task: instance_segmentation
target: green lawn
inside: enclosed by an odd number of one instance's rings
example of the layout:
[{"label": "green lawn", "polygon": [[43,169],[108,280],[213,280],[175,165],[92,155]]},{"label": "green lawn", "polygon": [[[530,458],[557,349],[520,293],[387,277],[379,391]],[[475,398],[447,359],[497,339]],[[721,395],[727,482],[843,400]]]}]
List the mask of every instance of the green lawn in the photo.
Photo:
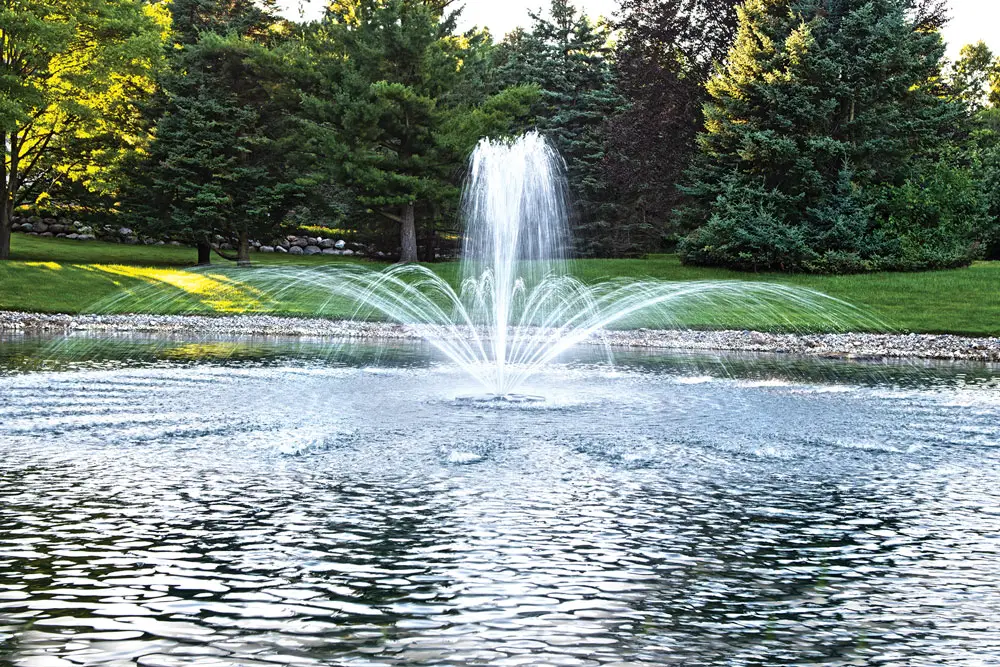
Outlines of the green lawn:
[{"label": "green lawn", "polygon": [[[229,263],[219,258],[216,270],[188,272],[196,254],[192,248],[134,246],[48,239],[14,234],[12,262],[0,262],[0,310],[73,313],[103,310],[138,312],[238,312],[248,310],[297,315],[351,315],[350,304],[330,302],[324,294],[299,289],[276,298],[260,296],[250,284],[253,270],[233,270]],[[574,264],[577,275],[587,281],[618,277],[651,278],[673,281],[714,280],[763,281],[810,288],[853,304],[866,316],[840,322],[848,328],[882,328],[900,331],[1000,335],[1000,262],[982,262],[968,269],[912,274],[894,273],[852,276],[791,276],[779,274],[751,274],[683,266],[674,255],[661,255],[639,260],[583,260]],[[734,302],[683,312],[679,322],[690,326],[765,329],[799,328],[815,330],[834,329],[822,313],[799,313],[792,317],[779,309],[755,309]],[[340,257],[255,254],[253,260],[263,266],[296,268],[351,261]],[[447,263],[431,267],[449,280],[457,275],[457,264]],[[656,324],[639,320],[631,325]]]}]

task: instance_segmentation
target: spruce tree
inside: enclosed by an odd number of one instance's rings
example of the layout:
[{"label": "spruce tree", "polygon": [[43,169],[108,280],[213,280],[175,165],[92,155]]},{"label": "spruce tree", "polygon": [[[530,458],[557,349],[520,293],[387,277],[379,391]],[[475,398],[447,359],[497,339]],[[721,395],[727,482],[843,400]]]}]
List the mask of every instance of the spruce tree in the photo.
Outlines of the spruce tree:
[{"label": "spruce tree", "polygon": [[[975,188],[967,173],[943,174],[951,168],[948,150],[965,115],[962,106],[946,98],[939,79],[944,46],[938,34],[916,26],[904,0],[748,0],[738,11],[740,29],[726,65],[708,84],[709,102],[705,108],[706,131],[699,136],[699,152],[686,189],[695,201],[685,212],[686,220],[699,228],[681,244],[684,261],[749,269],[774,269],[796,271],[858,271],[888,268],[923,268],[967,263],[976,255],[976,232],[963,223],[945,192],[950,188],[958,201]],[[923,190],[911,186],[923,180],[942,186]],[[979,220],[978,207],[971,203],[965,212]]]},{"label": "spruce tree", "polygon": [[533,84],[539,86],[541,97],[535,111],[537,128],[551,139],[567,163],[567,176],[575,217],[574,226],[578,250],[584,255],[607,255],[615,253],[615,227],[619,214],[617,199],[606,178],[607,122],[625,103],[617,90],[611,60],[609,26],[595,24],[566,0],[552,0],[548,15],[533,14],[531,31],[518,31],[505,40],[506,62],[500,66],[500,78],[509,84]]}]

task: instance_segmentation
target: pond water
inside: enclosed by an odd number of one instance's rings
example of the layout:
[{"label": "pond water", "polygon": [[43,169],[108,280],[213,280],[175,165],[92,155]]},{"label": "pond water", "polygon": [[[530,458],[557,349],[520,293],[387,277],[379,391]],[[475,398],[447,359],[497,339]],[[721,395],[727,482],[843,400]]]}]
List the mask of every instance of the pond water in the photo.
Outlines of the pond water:
[{"label": "pond water", "polygon": [[1000,368],[981,365],[886,365],[754,356],[618,352],[613,369],[592,349],[580,350],[535,378],[530,390],[545,402],[499,405],[463,400],[477,390],[421,346],[344,346],[334,358],[321,342],[118,338],[51,341],[10,336],[0,340],[0,663],[15,665],[550,665],[998,664],[1000,653]]}]

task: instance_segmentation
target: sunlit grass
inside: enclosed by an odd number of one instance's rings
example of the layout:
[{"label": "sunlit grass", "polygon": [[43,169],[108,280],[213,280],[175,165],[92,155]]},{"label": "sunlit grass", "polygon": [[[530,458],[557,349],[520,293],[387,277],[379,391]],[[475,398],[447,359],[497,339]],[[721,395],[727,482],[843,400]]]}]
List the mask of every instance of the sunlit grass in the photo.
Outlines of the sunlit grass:
[{"label": "sunlit grass", "polygon": [[[75,313],[95,311],[120,312],[224,314],[246,312],[301,316],[352,317],[355,305],[333,298],[307,281],[299,281],[292,290],[262,290],[255,277],[262,274],[254,269],[238,270],[221,261],[209,269],[191,270],[196,254],[191,248],[136,246],[46,239],[15,234],[13,255],[21,261],[0,262],[0,309],[46,312]],[[854,305],[869,316],[867,321],[885,323],[884,328],[899,331],[1000,335],[1000,262],[981,262],[968,269],[911,274],[895,273],[848,276],[792,276],[781,274],[749,274],[681,265],[675,256],[666,255],[634,260],[588,260],[575,262],[573,272],[588,283],[610,278],[651,278],[674,281],[709,280],[765,281],[814,289]],[[831,324],[820,315],[728,305],[724,310],[695,306],[677,316],[688,326],[706,328],[831,330]],[[290,272],[348,262],[345,257],[262,255],[252,256],[257,265]],[[460,276],[456,262],[431,265],[431,269],[454,284]],[[627,326],[643,326],[642,318],[632,318]],[[378,269],[385,265],[365,262],[368,267]]]}]

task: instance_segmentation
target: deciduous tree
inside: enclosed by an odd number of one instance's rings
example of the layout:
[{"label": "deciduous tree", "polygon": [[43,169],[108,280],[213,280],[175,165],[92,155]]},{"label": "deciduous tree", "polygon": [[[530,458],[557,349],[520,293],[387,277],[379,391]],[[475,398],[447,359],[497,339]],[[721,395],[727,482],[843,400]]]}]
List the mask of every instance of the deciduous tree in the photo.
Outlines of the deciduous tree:
[{"label": "deciduous tree", "polygon": [[64,178],[79,180],[95,188],[103,187],[102,178],[109,167],[143,137],[138,104],[153,92],[155,75],[163,56],[162,43],[169,20],[162,4],[133,0],[0,0],[0,150],[4,154],[0,171],[0,259],[9,258],[12,210]]}]

